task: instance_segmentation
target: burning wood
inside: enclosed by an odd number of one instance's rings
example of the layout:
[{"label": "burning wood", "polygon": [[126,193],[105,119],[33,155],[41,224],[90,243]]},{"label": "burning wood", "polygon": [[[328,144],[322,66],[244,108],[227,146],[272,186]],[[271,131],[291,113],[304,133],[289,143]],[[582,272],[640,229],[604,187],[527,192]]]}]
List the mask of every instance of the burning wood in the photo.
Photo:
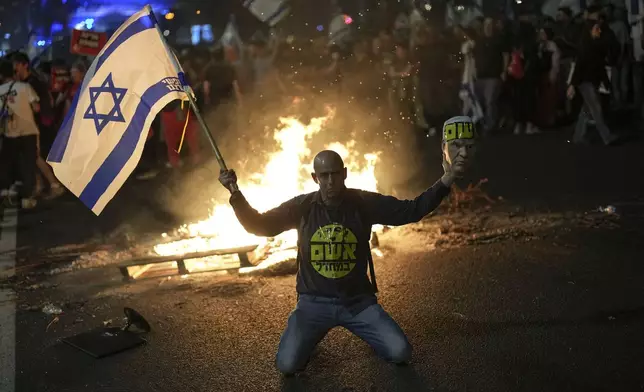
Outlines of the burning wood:
[{"label": "burning wood", "polygon": [[[243,247],[226,249],[219,249],[202,252],[197,252],[177,255],[161,256],[155,256],[135,259],[124,262],[117,265],[123,276],[126,281],[139,278],[151,270],[155,270],[158,273],[160,269],[163,274],[174,273],[184,275],[193,272],[231,269],[235,269],[241,267],[252,267],[250,260],[259,257],[254,253],[258,248],[252,245]],[[213,260],[215,263],[208,263]]]},{"label": "burning wood", "polygon": [[482,185],[488,182],[488,178],[482,178],[476,185],[470,184],[468,186],[465,190],[461,190],[457,185],[453,185],[451,193],[449,197],[448,212],[449,213],[455,212],[463,209],[464,205],[467,205],[471,209],[477,201],[482,200],[488,203],[487,208],[488,208],[493,204],[497,202],[489,196],[481,189]]}]

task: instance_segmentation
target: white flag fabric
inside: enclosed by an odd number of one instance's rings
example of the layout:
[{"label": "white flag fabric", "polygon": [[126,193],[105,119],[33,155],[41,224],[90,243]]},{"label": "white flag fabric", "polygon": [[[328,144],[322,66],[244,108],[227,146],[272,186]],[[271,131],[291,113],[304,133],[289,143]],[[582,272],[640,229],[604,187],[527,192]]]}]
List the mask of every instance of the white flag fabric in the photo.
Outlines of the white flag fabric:
[{"label": "white flag fabric", "polygon": [[259,19],[263,22],[273,27],[287,16],[290,14],[290,5],[289,0],[244,0],[244,6]]},{"label": "white flag fabric", "polygon": [[188,100],[178,76],[182,71],[173,53],[169,51],[156,26],[156,20],[150,8],[146,7],[128,19],[113,35],[91,65],[57,135],[47,160],[58,179],[92,211],[98,216],[114,196],[138,164],[152,122],[159,111],[170,102],[177,99]]},{"label": "white flag fabric", "polygon": [[350,16],[343,14],[338,14],[331,19],[329,26],[328,33],[329,43],[334,45],[343,46],[349,42],[352,38],[352,32],[351,25],[353,21]]}]

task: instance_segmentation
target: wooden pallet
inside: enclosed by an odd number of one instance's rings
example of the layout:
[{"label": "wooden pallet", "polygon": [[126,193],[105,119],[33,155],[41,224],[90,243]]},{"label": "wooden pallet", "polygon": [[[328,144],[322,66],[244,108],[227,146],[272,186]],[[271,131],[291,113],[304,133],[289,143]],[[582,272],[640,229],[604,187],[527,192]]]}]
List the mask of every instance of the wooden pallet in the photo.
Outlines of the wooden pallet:
[{"label": "wooden pallet", "polygon": [[[224,249],[220,249],[203,252],[187,253],[188,254],[165,256],[153,256],[129,260],[119,264],[117,266],[121,273],[124,281],[130,281],[136,279],[130,272],[129,268],[136,267],[140,267],[157,264],[172,262],[176,262],[178,275],[185,275],[190,273],[186,267],[185,260],[199,259],[214,256],[237,254],[240,261],[238,268],[251,267],[253,266],[250,261],[251,254],[255,251],[258,245],[252,245],[243,247]],[[205,270],[198,272],[208,272],[224,270],[228,270],[231,268],[221,268],[223,269]]]}]

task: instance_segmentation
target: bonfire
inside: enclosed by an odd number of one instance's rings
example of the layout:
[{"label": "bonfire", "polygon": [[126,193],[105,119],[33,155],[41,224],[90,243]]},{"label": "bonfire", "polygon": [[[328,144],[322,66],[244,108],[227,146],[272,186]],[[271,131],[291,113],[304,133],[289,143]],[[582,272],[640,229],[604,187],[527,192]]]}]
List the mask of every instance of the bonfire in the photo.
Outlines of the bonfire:
[{"label": "bonfire", "polygon": [[[322,131],[334,114],[331,110],[326,116],[311,119],[307,125],[294,117],[280,118],[280,124],[274,132],[274,138],[278,145],[278,151],[268,156],[262,171],[249,175],[245,173],[240,175],[239,186],[252,206],[262,213],[300,194],[316,191],[318,187],[310,177],[305,174],[312,172],[311,161],[316,152],[310,151],[309,144],[312,137]],[[294,259],[297,253],[297,234],[294,229],[272,238],[257,237],[246,232],[237,219],[226,199],[214,204],[207,219],[182,226],[177,230],[183,239],[157,244],[153,251],[160,256],[166,256],[250,246],[256,246],[254,266],[240,269],[242,273],[266,268],[281,262]],[[360,153],[355,150],[355,140],[345,144],[337,143],[328,144],[325,148],[333,150],[341,155],[348,170],[347,187],[377,192],[377,181],[375,175],[375,167],[379,158],[379,152]],[[236,254],[229,257],[216,256],[185,261],[187,270],[191,272],[214,269],[237,258]],[[380,230],[380,226],[373,229]]]}]

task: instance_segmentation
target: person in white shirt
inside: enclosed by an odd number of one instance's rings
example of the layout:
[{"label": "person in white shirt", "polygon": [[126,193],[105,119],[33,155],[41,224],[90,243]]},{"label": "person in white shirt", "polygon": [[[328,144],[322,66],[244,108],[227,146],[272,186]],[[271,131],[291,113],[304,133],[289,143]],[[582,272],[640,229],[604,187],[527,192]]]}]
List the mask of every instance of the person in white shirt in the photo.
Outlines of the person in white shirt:
[{"label": "person in white shirt", "polygon": [[0,195],[9,200],[9,188],[13,182],[11,177],[13,165],[18,165],[22,186],[19,190],[18,195],[21,200],[22,209],[29,209],[36,206],[36,201],[34,197],[36,181],[36,162],[38,155],[38,142],[39,132],[33,113],[39,111],[38,95],[29,84],[14,80],[14,70],[11,62],[3,60],[0,63],[0,110],[0,132],[2,140],[0,151]]}]

